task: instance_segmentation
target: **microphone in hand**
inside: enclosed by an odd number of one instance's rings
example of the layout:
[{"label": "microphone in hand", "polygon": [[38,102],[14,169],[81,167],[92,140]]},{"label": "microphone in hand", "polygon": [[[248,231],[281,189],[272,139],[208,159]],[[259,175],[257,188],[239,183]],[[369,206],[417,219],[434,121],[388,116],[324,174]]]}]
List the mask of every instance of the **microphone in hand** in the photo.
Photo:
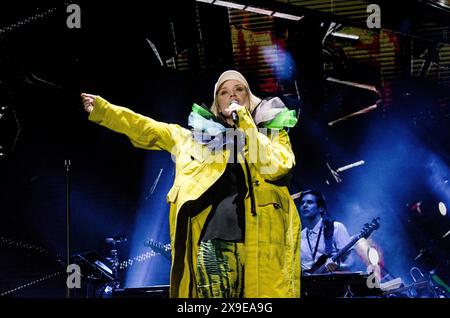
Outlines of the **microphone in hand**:
[{"label": "microphone in hand", "polygon": [[[239,119],[238,115],[236,111],[232,111],[231,116],[232,116],[232,120],[235,124],[236,123],[240,120]],[[234,104],[239,105],[237,101],[236,100],[232,100],[230,104],[230,106]]]}]

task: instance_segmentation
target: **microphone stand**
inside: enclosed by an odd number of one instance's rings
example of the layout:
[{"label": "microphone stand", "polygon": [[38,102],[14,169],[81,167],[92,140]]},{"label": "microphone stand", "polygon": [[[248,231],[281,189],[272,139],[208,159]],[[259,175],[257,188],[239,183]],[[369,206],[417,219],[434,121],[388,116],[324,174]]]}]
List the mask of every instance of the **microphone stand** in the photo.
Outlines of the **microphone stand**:
[{"label": "microphone stand", "polygon": [[[66,269],[67,271],[67,266],[69,266],[70,260],[70,175],[71,163],[70,159],[65,159],[64,163],[65,167],[66,185]],[[66,287],[67,285],[66,294],[66,298],[70,298],[70,289],[66,282]],[[69,274],[70,273],[67,273],[67,279]]]}]

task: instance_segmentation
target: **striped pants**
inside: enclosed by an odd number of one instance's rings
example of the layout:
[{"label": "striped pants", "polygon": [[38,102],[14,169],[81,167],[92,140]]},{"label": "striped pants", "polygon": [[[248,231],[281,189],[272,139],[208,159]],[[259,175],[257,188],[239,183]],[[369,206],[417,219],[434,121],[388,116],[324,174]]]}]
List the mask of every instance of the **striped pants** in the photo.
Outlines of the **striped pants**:
[{"label": "striped pants", "polygon": [[244,247],[244,243],[230,242],[217,239],[201,242],[197,258],[197,285],[198,297],[203,298],[242,298],[244,290],[244,266],[245,260]]}]

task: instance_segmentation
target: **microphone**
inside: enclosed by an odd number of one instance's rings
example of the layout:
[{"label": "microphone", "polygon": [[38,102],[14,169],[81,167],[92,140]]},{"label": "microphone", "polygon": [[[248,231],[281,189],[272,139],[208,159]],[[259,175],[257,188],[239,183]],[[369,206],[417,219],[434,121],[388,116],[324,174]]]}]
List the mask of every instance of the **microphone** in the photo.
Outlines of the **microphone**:
[{"label": "microphone", "polygon": [[[231,114],[232,118],[232,120],[235,124],[236,123],[240,120],[239,119],[238,115],[236,111],[233,111]],[[232,100],[230,104],[230,106],[233,104],[239,105],[237,101],[236,100]]]}]

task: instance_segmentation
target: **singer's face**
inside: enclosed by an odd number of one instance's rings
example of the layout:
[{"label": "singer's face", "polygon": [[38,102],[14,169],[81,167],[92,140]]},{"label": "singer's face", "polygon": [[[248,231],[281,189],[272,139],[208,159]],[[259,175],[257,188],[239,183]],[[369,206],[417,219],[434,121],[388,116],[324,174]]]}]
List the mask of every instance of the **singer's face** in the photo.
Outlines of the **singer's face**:
[{"label": "singer's face", "polygon": [[223,83],[219,89],[217,93],[218,103],[220,112],[224,113],[223,110],[227,108],[231,103],[233,101],[237,102],[239,105],[248,107],[249,98],[247,90],[245,86],[240,82],[236,80],[228,80]]}]

